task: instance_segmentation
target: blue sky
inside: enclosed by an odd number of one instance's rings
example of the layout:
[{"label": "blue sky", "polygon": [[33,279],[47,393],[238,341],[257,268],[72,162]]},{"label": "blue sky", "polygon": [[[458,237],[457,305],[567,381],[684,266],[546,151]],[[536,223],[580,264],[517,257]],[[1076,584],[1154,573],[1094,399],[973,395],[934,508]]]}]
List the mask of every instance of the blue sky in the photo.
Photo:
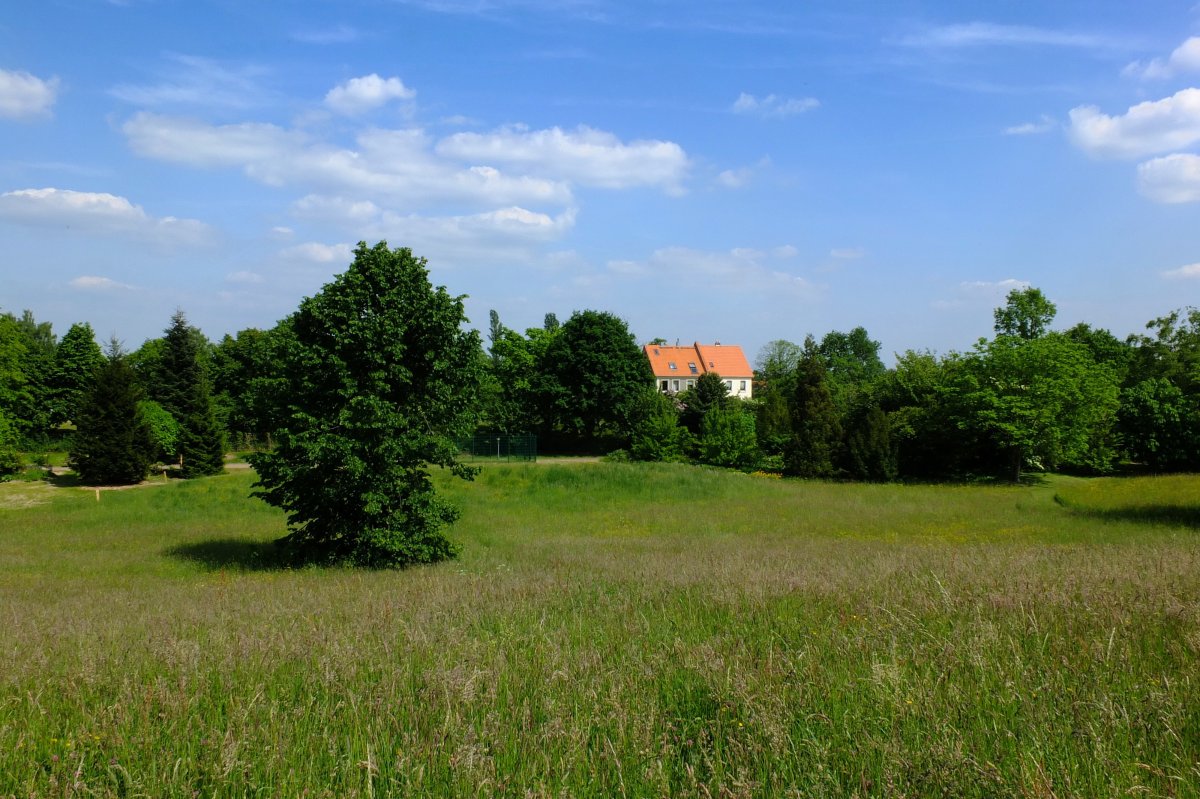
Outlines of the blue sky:
[{"label": "blue sky", "polygon": [[991,311],[1013,286],[1036,285],[1059,305],[1058,328],[1084,320],[1123,336],[1200,297],[1200,10],[1195,1],[1010,3],[915,0],[803,3],[696,0],[295,0],[41,0],[0,22],[0,309],[31,309],[60,333],[79,320],[134,347],[160,333],[177,307],[212,338],[247,327],[268,327],[348,265],[354,242],[385,240],[429,258],[432,280],[467,299],[472,324],[485,329],[490,308],[517,330],[584,308],[606,309],[626,318],[637,337],[741,343],[751,359],[766,342],[865,326],[887,354],[911,348],[964,349],[991,331]]}]

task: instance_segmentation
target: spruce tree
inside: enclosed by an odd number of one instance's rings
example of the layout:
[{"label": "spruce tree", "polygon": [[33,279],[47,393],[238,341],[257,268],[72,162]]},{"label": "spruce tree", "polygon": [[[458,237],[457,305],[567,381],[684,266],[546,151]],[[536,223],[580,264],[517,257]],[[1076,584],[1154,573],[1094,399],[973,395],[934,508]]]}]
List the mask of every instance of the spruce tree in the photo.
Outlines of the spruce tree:
[{"label": "spruce tree", "polygon": [[895,479],[898,473],[896,451],[891,439],[889,422],[887,416],[877,403],[870,403],[858,409],[853,418],[853,429],[847,432],[845,454],[846,470],[853,478],[876,482],[887,482]]},{"label": "spruce tree", "polygon": [[827,380],[825,365],[813,339],[810,335],[805,342],[803,354],[797,368],[796,386],[792,410],[794,436],[785,454],[785,464],[787,473],[803,477],[820,478],[833,476],[838,447],[842,436],[842,429]]},{"label": "spruce tree", "polygon": [[139,411],[138,402],[143,397],[134,373],[123,356],[118,344],[114,340],[107,360],[96,372],[90,389],[81,402],[76,421],[78,429],[70,456],[70,463],[85,484],[132,484],[140,482],[148,473],[153,449],[149,426]]},{"label": "spruce tree", "polygon": [[221,473],[224,467],[224,435],[216,417],[208,376],[201,360],[199,337],[188,324],[183,311],[177,311],[172,318],[172,324],[165,332],[165,340],[154,398],[175,418],[180,427],[177,447],[181,462],[181,475],[187,478]]}]

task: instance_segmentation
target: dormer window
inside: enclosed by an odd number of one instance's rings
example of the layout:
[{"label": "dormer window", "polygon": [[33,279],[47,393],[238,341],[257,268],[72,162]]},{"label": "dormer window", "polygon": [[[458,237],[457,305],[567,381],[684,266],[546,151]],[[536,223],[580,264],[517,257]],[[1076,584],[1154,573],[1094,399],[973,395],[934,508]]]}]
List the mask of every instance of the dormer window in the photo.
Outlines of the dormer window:
[{"label": "dormer window", "polygon": [[672,370],[676,370],[677,366],[675,362],[669,362],[669,369]]},{"label": "dormer window", "polygon": [[697,364],[693,362],[689,362],[688,366],[692,374],[698,374],[698,369]]}]

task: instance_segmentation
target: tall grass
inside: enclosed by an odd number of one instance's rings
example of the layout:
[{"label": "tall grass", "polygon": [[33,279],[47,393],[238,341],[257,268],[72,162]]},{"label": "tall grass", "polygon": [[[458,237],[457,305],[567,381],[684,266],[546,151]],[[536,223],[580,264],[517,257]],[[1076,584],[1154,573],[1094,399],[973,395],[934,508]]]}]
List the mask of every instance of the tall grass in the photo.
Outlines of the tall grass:
[{"label": "tall grass", "polygon": [[49,491],[40,505],[0,506],[0,796],[1089,796],[1200,795],[1200,478],[1052,481],[1033,487],[865,486],[767,480],[682,465],[488,466],[474,483],[439,483],[465,510],[453,534],[466,545],[460,561],[399,572],[275,569],[269,542],[284,531],[280,514],[247,496],[252,476],[242,474],[119,492]]}]

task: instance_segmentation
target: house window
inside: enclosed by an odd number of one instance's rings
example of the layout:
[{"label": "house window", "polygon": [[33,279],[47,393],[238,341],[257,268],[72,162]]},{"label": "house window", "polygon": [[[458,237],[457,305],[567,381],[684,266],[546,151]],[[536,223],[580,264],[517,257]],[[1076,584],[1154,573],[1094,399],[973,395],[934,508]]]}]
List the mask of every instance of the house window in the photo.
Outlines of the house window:
[{"label": "house window", "polygon": [[666,380],[662,380],[661,383],[661,391],[664,392],[668,391],[668,381]]},{"label": "house window", "polygon": [[679,391],[680,384],[679,380],[674,380],[673,383],[673,387],[674,391]]},{"label": "house window", "polygon": [[694,387],[695,385],[695,380],[690,379],[688,380],[687,381],[687,386],[689,389]]},{"label": "house window", "polygon": [[740,381],[740,391],[744,393],[746,391],[747,387],[747,381],[743,380],[744,381]]},{"label": "house window", "polygon": [[732,391],[732,382],[731,380],[727,380],[726,382],[725,380],[725,386],[727,390],[728,391]]},{"label": "house window", "polygon": [[669,369],[672,370],[676,370],[677,368],[676,363],[674,362],[669,362]]},{"label": "house window", "polygon": [[697,364],[693,362],[689,362],[688,366],[692,374],[698,374]]}]

